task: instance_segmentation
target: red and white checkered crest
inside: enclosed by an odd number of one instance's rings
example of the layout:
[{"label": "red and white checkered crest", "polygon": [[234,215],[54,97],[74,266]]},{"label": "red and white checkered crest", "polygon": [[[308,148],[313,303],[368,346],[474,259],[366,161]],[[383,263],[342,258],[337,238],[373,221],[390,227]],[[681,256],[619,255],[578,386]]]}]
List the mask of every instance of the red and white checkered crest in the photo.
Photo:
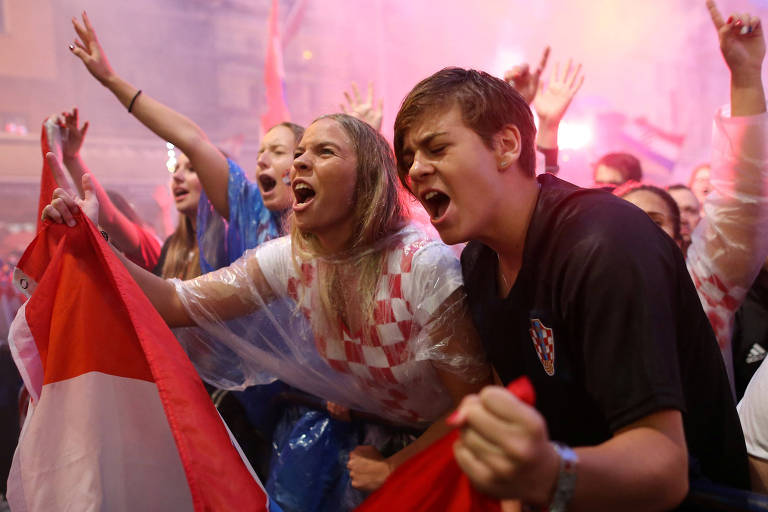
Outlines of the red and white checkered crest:
[{"label": "red and white checkered crest", "polygon": [[553,376],[555,372],[554,364],[555,360],[554,337],[552,329],[545,326],[540,319],[530,319],[530,327],[529,331],[537,354],[539,359],[542,364],[545,371],[548,376]]}]

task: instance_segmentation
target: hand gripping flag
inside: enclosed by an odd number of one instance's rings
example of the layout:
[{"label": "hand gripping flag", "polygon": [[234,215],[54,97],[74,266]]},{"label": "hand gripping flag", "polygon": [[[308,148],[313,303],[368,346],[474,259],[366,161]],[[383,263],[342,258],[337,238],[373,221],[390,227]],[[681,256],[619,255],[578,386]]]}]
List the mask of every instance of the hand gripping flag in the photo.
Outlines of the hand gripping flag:
[{"label": "hand gripping flag", "polygon": [[276,511],[252,472],[242,461],[192,365],[169,329],[94,227],[81,213],[74,228],[47,223],[22,256],[13,279],[31,297],[19,311],[11,329],[12,353],[33,400],[15,454],[8,487],[8,500],[14,512],[63,510],[156,511]]},{"label": "hand gripping flag", "polygon": [[[355,512],[389,512],[393,510],[406,510],[410,512],[501,512],[501,505],[499,500],[480,493],[472,485],[456,463],[453,453],[453,445],[458,439],[458,430],[454,430],[411,458],[392,473],[381,488],[373,493]],[[517,398],[530,405],[534,405],[535,397],[532,385],[527,377],[521,377],[510,383],[507,387]]]}]

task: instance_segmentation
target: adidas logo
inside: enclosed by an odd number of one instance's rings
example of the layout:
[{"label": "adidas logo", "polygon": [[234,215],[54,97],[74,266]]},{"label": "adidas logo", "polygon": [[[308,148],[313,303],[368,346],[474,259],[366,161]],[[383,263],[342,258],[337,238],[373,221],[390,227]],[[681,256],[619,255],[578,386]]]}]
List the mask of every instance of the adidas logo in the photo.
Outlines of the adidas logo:
[{"label": "adidas logo", "polygon": [[747,364],[752,364],[763,360],[766,356],[766,351],[760,344],[756,343],[750,348],[749,355],[748,353],[746,360]]}]

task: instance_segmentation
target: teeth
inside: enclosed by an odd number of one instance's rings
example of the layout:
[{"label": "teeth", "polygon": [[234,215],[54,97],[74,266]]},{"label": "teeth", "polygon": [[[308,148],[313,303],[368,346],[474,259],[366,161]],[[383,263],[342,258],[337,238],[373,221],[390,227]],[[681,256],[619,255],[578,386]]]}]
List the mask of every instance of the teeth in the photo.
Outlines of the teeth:
[{"label": "teeth", "polygon": [[296,185],[295,190],[301,190],[305,189],[308,190],[312,190],[312,188],[306,184],[304,183],[300,183]]},{"label": "teeth", "polygon": [[425,200],[430,200],[435,197],[437,196],[438,192],[436,191],[431,191],[425,195]]}]

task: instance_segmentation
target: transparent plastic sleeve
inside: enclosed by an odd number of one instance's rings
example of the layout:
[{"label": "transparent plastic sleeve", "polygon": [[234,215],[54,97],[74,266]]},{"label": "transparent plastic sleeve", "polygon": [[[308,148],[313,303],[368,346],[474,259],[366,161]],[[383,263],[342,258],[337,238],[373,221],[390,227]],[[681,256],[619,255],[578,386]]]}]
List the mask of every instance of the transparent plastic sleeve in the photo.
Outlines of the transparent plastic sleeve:
[{"label": "transparent plastic sleeve", "polygon": [[731,349],[734,315],[768,256],[768,149],[766,145],[768,114],[740,117],[729,117],[729,110],[725,107],[716,114],[713,133],[713,150],[711,166],[711,191],[704,202],[702,219],[692,234],[692,241],[687,254],[687,265],[696,285],[701,301],[715,332],[732,382],[733,368]]},{"label": "transparent plastic sleeve", "polygon": [[[490,373],[467,311],[459,262],[448,247],[427,237],[411,225],[364,253],[337,260],[303,259],[296,255],[289,237],[273,240],[247,252],[230,266],[189,281],[174,281],[177,293],[197,327],[178,330],[177,334],[204,379],[217,387],[238,388],[268,382],[276,378],[316,396],[405,425],[424,425],[435,420],[454,404],[445,379],[480,382]],[[366,303],[361,266],[370,263],[372,251],[378,251],[374,286]],[[327,276],[332,276],[346,307],[324,306],[322,290],[335,288],[325,286]],[[335,311],[345,311],[344,317]]]}]

